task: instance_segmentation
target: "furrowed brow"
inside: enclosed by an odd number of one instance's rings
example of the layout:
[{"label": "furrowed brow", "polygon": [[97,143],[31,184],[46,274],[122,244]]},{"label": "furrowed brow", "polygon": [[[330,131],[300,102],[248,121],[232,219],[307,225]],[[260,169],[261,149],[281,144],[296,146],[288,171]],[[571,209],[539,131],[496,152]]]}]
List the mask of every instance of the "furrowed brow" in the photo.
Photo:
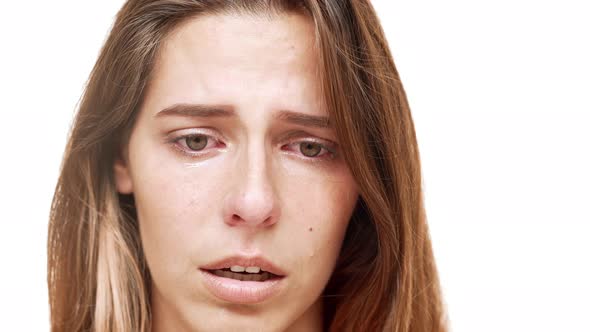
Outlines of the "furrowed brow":
[{"label": "furrowed brow", "polygon": [[205,118],[212,117],[230,117],[235,116],[235,113],[231,107],[226,105],[212,105],[190,104],[175,104],[164,109],[160,111],[156,114],[156,117],[169,116],[171,115],[187,117],[201,117]]},{"label": "furrowed brow", "polygon": [[[235,117],[236,114],[232,107],[228,105],[213,105],[191,104],[175,104],[160,111],[155,115],[156,117],[171,116],[194,117],[208,118],[215,117]],[[328,117],[326,116],[308,114],[287,110],[281,110],[276,113],[275,117],[277,120],[292,124],[305,127],[318,128],[326,128],[330,129],[332,125]]]},{"label": "furrowed brow", "polygon": [[306,114],[287,110],[278,111],[277,118],[278,119],[285,122],[306,127],[323,128],[331,128],[331,124],[327,116],[322,116]]}]

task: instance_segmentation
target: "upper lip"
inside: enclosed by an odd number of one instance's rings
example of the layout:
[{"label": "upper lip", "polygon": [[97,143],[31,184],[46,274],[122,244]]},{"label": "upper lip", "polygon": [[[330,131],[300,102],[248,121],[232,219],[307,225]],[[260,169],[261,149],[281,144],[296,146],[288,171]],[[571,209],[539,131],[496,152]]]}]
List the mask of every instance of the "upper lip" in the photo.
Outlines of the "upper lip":
[{"label": "upper lip", "polygon": [[214,270],[218,269],[229,268],[236,265],[244,267],[249,267],[256,266],[261,268],[261,270],[269,272],[278,276],[285,276],[286,274],[281,268],[276,266],[272,262],[261,256],[231,256],[216,261],[200,267],[201,269],[210,270]]}]

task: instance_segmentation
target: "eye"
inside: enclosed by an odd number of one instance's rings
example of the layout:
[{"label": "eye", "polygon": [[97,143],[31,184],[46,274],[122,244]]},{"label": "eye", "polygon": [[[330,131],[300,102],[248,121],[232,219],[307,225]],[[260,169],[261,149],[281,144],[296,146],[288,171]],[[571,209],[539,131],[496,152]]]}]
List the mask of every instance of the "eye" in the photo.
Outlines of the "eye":
[{"label": "eye", "polygon": [[223,143],[216,139],[214,136],[200,133],[193,133],[191,134],[182,135],[171,139],[170,138],[169,143],[173,144],[173,146],[183,154],[192,157],[198,157],[207,154],[207,150],[213,147],[223,147]]},{"label": "eye", "polygon": [[301,142],[300,145],[300,149],[301,153],[307,157],[316,157],[322,150],[323,149],[322,145],[314,142]]},{"label": "eye", "polygon": [[205,135],[199,135],[194,135],[188,136],[183,138],[188,148],[193,151],[199,151],[205,148],[207,145],[209,137]]},{"label": "eye", "polygon": [[289,149],[293,151],[297,154],[303,156],[303,159],[310,161],[318,161],[326,159],[330,159],[334,158],[336,153],[335,148],[329,146],[315,141],[306,140],[292,143],[286,146],[294,146]]}]

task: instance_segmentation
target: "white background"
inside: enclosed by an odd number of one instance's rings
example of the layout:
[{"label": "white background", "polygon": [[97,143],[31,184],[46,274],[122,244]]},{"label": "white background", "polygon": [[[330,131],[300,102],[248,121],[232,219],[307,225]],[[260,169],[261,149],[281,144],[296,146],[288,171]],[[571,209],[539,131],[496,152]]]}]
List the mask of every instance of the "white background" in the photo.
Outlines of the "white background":
[{"label": "white background", "polygon": [[[426,204],[436,258],[453,331],[590,331],[590,257],[590,151],[590,11],[586,0],[521,1],[509,0],[483,1],[400,1],[374,0],[412,106],[422,156]],[[0,331],[46,331],[49,327],[46,282],[46,242],[48,213],[69,126],[86,79],[122,1],[2,1],[0,13],[0,245]]]}]

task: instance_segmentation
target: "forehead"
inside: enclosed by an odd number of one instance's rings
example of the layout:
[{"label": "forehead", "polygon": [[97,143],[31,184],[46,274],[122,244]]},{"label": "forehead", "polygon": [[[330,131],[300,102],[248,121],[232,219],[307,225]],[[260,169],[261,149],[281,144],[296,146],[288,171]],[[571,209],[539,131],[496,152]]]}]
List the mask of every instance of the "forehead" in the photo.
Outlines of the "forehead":
[{"label": "forehead", "polygon": [[159,99],[168,99],[167,103],[195,101],[182,99],[196,99],[200,102],[234,103],[245,97],[286,98],[305,100],[317,99],[317,51],[314,45],[314,29],[310,19],[300,14],[292,14],[263,15],[233,14],[199,16],[184,23],[168,36],[162,46],[153,74],[152,90]]}]

